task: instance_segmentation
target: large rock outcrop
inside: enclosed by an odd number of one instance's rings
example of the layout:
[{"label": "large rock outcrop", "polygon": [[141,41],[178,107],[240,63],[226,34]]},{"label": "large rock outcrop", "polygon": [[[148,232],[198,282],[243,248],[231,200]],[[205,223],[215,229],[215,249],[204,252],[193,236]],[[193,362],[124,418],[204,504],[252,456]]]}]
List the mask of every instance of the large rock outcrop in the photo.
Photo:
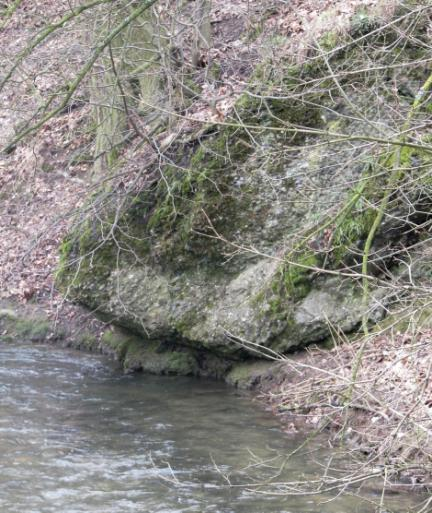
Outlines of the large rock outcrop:
[{"label": "large rock outcrop", "polygon": [[[415,201],[426,202],[409,188],[405,192],[410,201],[393,198],[388,206],[392,214],[386,217],[373,243],[371,273],[377,281],[366,305],[358,275],[364,241],[370,229],[385,186],[392,146],[378,141],[397,138],[394,119],[409,111],[411,99],[384,91],[377,102],[377,76],[387,83],[397,79],[397,64],[422,55],[421,45],[408,45],[393,32],[376,33],[376,25],[363,29],[371,32],[372,42],[359,34],[360,42],[335,51],[313,55],[307,63],[294,65],[280,57],[276,63],[266,57],[249,81],[250,85],[237,100],[231,115],[218,125],[205,128],[192,123],[155,159],[150,149],[137,179],[126,187],[114,186],[91,197],[63,246],[57,282],[67,296],[85,304],[113,322],[140,335],[143,344],[160,341],[233,359],[285,351],[294,347],[325,339],[333,329],[349,332],[357,327],[366,307],[372,319],[380,316],[386,300],[384,282],[389,279],[389,269],[395,269],[395,249],[419,235],[405,228],[424,221],[425,213],[410,210]],[[407,169],[428,159],[418,148],[410,147],[402,149],[401,166]],[[427,70],[421,65],[407,68],[403,80],[415,89],[423,83]],[[385,73],[358,69],[367,49],[373,63],[372,48],[381,66],[391,64]],[[382,50],[391,42],[394,48],[386,57]]]}]

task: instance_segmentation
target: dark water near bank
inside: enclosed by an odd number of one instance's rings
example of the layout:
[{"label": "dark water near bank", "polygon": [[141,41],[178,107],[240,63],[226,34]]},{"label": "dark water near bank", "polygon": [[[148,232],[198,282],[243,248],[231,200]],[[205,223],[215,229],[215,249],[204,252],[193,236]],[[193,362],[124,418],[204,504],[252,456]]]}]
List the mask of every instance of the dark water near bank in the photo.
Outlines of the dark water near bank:
[{"label": "dark water near bank", "polygon": [[[283,459],[299,443],[282,435],[275,420],[236,392],[218,383],[176,378],[160,378],[139,375],[125,376],[100,357],[42,347],[13,347],[0,345],[0,512],[5,513],[103,513],[147,512],[152,513],[368,513],[376,511],[374,505],[346,494],[329,503],[324,496],[291,497],[254,494],[245,484],[264,480],[275,474]],[[316,463],[319,454],[310,449],[308,454],[291,458],[277,480],[313,477],[323,470]],[[398,511],[406,513],[409,506],[397,498]],[[370,493],[369,500],[379,501],[379,496]]]}]

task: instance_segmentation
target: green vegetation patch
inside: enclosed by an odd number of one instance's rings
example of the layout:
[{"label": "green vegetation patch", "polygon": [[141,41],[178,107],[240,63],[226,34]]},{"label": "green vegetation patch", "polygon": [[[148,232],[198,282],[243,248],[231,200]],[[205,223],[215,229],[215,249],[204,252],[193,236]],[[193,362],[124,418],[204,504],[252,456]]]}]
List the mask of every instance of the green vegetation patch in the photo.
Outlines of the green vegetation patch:
[{"label": "green vegetation patch", "polygon": [[105,332],[102,338],[102,344],[107,349],[114,352],[119,361],[123,363],[123,368],[127,371],[136,371],[141,370],[149,373],[156,374],[191,375],[198,375],[199,369],[196,359],[192,352],[186,348],[165,343],[153,340],[147,340],[125,331],[116,328],[113,330],[109,330]]},{"label": "green vegetation patch", "polygon": [[109,223],[103,223],[99,220],[88,220],[76,226],[60,246],[60,258],[56,276],[56,284],[65,296],[79,297],[91,306],[96,299],[100,300],[104,293],[104,283],[112,271],[114,262],[114,247],[113,240],[106,235],[109,231]]},{"label": "green vegetation patch", "polygon": [[51,321],[45,317],[33,314],[25,317],[17,314],[13,310],[4,309],[0,311],[0,322],[1,340],[8,342],[42,342],[55,334],[56,338],[61,338],[62,334],[60,331],[56,332]]}]

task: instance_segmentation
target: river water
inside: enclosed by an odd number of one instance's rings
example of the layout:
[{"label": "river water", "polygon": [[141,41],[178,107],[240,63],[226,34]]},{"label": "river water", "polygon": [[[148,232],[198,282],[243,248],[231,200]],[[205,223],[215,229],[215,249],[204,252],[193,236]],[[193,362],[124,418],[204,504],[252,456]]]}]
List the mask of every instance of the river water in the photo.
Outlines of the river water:
[{"label": "river water", "polygon": [[[371,492],[367,503],[347,493],[329,502],[327,496],[288,497],[254,493],[250,485],[275,475],[278,465],[300,442],[284,436],[274,418],[251,403],[250,399],[219,383],[192,379],[123,374],[102,357],[40,346],[9,346],[0,344],[0,513],[125,513],[130,512],[155,513],[373,513],[377,508],[371,503],[379,500],[379,495]],[[323,470],[316,461],[322,454],[311,449],[307,453],[291,458],[277,479],[315,478]],[[390,510],[406,513],[410,507],[397,498],[398,509]]]}]

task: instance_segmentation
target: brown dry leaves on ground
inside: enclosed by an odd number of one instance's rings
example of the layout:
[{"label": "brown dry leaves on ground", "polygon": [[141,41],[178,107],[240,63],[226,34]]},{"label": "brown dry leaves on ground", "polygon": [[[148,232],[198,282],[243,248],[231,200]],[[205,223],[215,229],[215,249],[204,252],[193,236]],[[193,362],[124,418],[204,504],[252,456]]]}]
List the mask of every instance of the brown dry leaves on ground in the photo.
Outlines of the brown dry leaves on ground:
[{"label": "brown dry leaves on ground", "polygon": [[74,113],[61,119],[53,120],[45,127],[38,140],[33,141],[33,145],[20,146],[7,162],[0,162],[0,184],[2,192],[2,199],[0,207],[0,237],[4,242],[0,256],[0,300],[13,297],[25,300],[35,297],[39,299],[48,298],[54,290],[52,276],[58,260],[58,249],[72,213],[81,204],[86,188],[85,180],[77,177],[87,171],[83,165],[69,165],[69,154],[82,142],[77,137],[69,141],[67,125],[83,113]]},{"label": "brown dry leaves on ground", "polygon": [[[2,243],[0,254],[0,300],[13,298],[25,302],[31,299],[46,300],[53,297],[59,302],[60,298],[53,294],[53,274],[58,261],[58,248],[66,229],[71,212],[81,203],[86,187],[86,176],[89,166],[78,161],[78,151],[84,152],[90,141],[82,130],[89,115],[89,108],[81,108],[62,115],[49,121],[36,136],[24,141],[12,154],[0,156],[0,236]],[[76,26],[49,39],[32,53],[18,69],[0,95],[0,146],[4,146],[11,137],[26,125],[48,95],[53,93],[60,83],[71,78],[85,56],[84,48],[79,47],[76,37]],[[44,25],[57,19],[71,7],[67,0],[57,2],[45,1],[35,2],[24,0],[0,33],[1,68],[6,72],[14,61],[17,55]]]}]

